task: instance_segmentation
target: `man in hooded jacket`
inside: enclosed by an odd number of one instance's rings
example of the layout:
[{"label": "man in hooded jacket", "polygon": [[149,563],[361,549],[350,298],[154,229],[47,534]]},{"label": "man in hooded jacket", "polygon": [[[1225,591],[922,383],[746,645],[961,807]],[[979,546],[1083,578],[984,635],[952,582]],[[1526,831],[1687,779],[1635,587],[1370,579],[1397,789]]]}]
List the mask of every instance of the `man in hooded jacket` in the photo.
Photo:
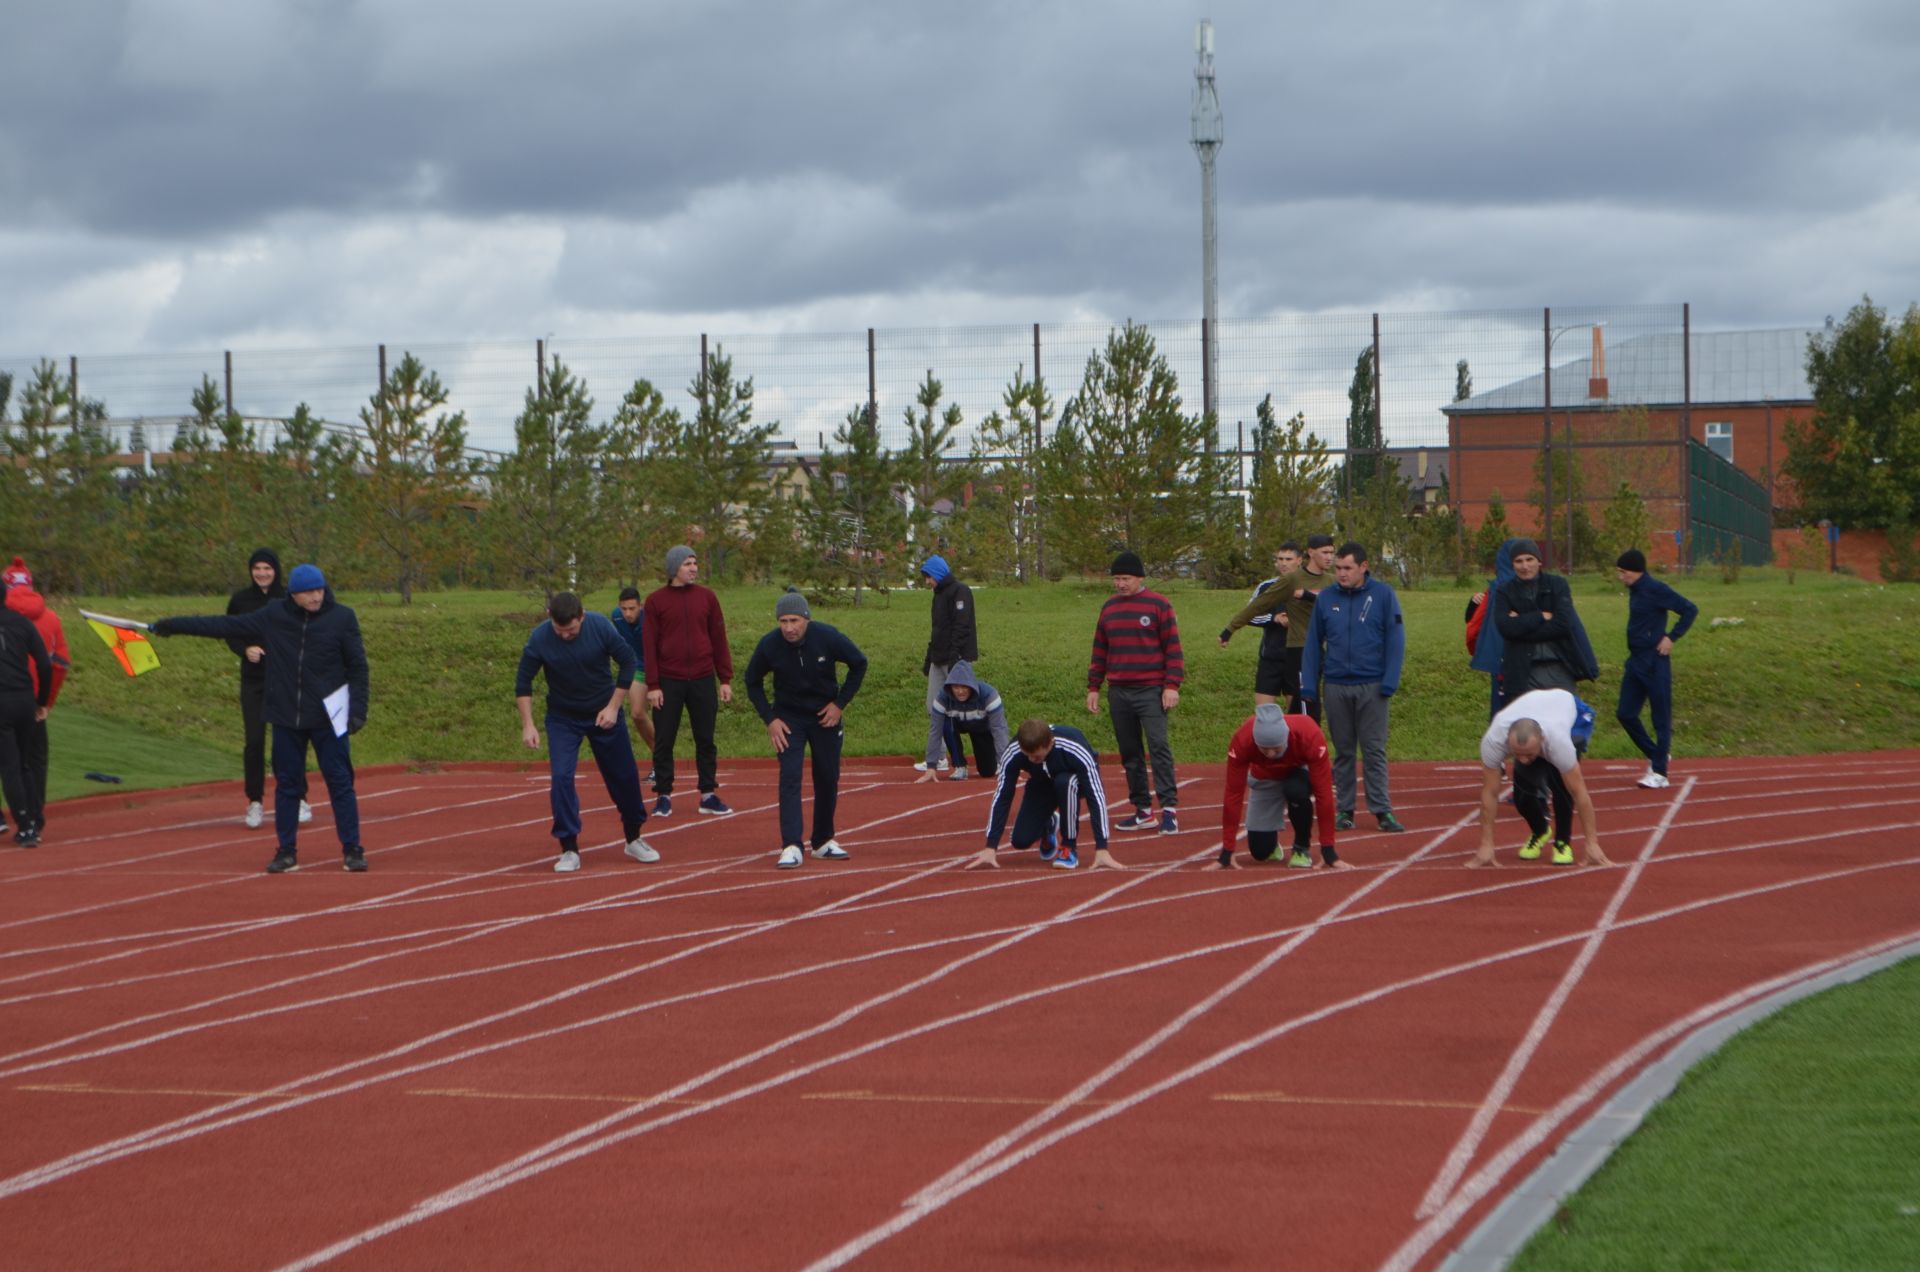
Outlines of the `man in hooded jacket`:
[{"label": "man in hooded jacket", "polygon": [[[921,565],[921,574],[933,587],[930,640],[923,661],[923,674],[927,679],[928,730],[923,762],[914,767],[924,773],[942,767],[945,720],[936,707],[950,669],[959,661],[977,662],[979,655],[972,589],[958,580],[943,557],[934,553]],[[951,758],[956,768],[962,761],[957,752]]]},{"label": "man in hooded jacket", "polygon": [[252,641],[263,647],[266,670],[263,714],[273,726],[272,754],[276,783],[275,823],[279,849],[266,871],[279,874],[296,868],[297,825],[308,747],[312,748],[326,784],[346,870],[362,873],[368,867],[359,837],[359,821],[349,736],[364,726],[368,712],[368,665],[355,612],[337,602],[319,567],[303,563],[293,568],[287,580],[288,594],[249,614],[172,617],[156,621],[150,629],[155,636],[187,635]]},{"label": "man in hooded jacket", "polygon": [[[240,660],[240,702],[243,719],[243,780],[248,806],[243,819],[246,826],[257,829],[262,823],[266,748],[266,723],[264,705],[266,676],[265,647],[248,639],[235,637],[226,642]],[[232,593],[225,613],[230,616],[250,614],[287,595],[279,559],[275,551],[264,547],[254,550],[248,561],[250,583]],[[300,800],[298,820],[303,823],[312,820],[305,769],[300,774]]]},{"label": "man in hooded jacket", "polygon": [[[33,578],[18,555],[5,572],[5,606],[26,618],[40,635],[48,653],[52,669],[50,690],[44,702],[49,712],[55,704],[71,664],[64,629],[60,619],[34,587]],[[36,834],[43,829],[50,756],[50,742],[46,718],[39,714],[28,726],[19,743],[21,774],[27,785],[30,812],[16,806],[13,813],[22,827],[32,826]],[[36,676],[34,687],[38,692],[37,664],[29,663]]]},{"label": "man in hooded jacket", "polygon": [[[23,848],[38,844],[41,811],[21,762],[35,724],[44,725],[54,681],[54,669],[46,646],[33,622],[4,604],[0,604],[0,790],[17,818],[16,842]],[[0,593],[8,590],[8,577],[0,576]]]},{"label": "man in hooded jacket", "polygon": [[1498,586],[1490,599],[1490,619],[1502,639],[1500,682],[1500,707],[1533,690],[1558,688],[1577,694],[1577,681],[1597,679],[1598,668],[1593,649],[1574,606],[1568,580],[1544,570],[1537,543],[1527,537],[1510,541],[1513,579]]}]

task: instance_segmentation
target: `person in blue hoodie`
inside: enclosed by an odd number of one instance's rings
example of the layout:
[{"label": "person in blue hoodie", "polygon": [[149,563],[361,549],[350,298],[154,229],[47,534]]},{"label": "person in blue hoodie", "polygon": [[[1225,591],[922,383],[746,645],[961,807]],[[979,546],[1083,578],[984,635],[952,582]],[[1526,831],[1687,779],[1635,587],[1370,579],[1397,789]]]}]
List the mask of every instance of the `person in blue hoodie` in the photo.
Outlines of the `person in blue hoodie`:
[{"label": "person in blue hoodie", "polygon": [[1469,600],[1466,611],[1466,620],[1471,623],[1476,613],[1483,611],[1470,660],[1473,669],[1487,673],[1490,681],[1489,720],[1497,713],[1503,704],[1502,663],[1505,647],[1498,624],[1490,621],[1490,604],[1501,588],[1515,579],[1512,557],[1513,548],[1522,540],[1511,538],[1502,543],[1496,554],[1494,579],[1490,580],[1486,589]]},{"label": "person in blue hoodie", "polygon": [[538,751],[541,737],[532,715],[533,678],[543,672],[546,682],[545,722],[549,755],[551,832],[561,849],[553,870],[567,874],[581,868],[578,838],[583,826],[575,778],[582,739],[588,744],[607,791],[621,817],[626,857],[648,865],[660,861],[659,855],[640,834],[647,812],[624,716],[624,703],[633,690],[636,663],[630,646],[607,617],[585,613],[579,596],[564,590],[549,598],[548,619],[537,626],[526,641],[516,672],[515,697],[525,747]]},{"label": "person in blue hoodie", "polygon": [[[961,737],[972,739],[976,770],[982,779],[996,775],[998,757],[1007,748],[1009,735],[1001,697],[992,685],[977,678],[967,660],[959,660],[949,670],[934,708],[944,720],[944,731],[948,752],[956,758],[949,779],[964,780],[968,777]],[[916,780],[922,782],[937,780],[939,773],[931,769]]]},{"label": "person in blue hoodie", "polygon": [[1321,589],[1309,622],[1301,673],[1301,695],[1306,698],[1322,698],[1328,734],[1335,748],[1336,830],[1352,829],[1355,804],[1355,751],[1363,756],[1367,804],[1382,831],[1399,832],[1407,829],[1392,812],[1387,759],[1390,699],[1400,686],[1405,648],[1404,618],[1395,590],[1370,575],[1367,549],[1351,540],[1336,550],[1334,568],[1336,586]]},{"label": "person in blue hoodie", "polygon": [[286,578],[287,595],[247,614],[169,617],[154,622],[150,630],[156,636],[184,635],[245,640],[264,649],[265,683],[263,714],[272,728],[271,761],[276,780],[275,825],[279,848],[265,869],[276,874],[295,869],[307,753],[311,747],[326,784],[345,869],[356,873],[367,870],[360,829],[349,737],[365,726],[369,709],[369,667],[355,611],[338,603],[316,564],[297,564]]},{"label": "person in blue hoodie", "polygon": [[[812,856],[821,860],[846,861],[850,855],[834,837],[844,731],[842,714],[858,691],[867,669],[867,659],[850,638],[828,624],[814,622],[805,596],[791,588],[776,601],[777,628],[763,636],[747,664],[745,679],[748,698],[766,725],[779,762],[779,814],[782,845],[775,864],[783,870],[802,866],[802,759],[811,750],[813,783]],[[770,674],[775,688],[771,700],[766,692],[765,681]],[[843,684],[836,668],[842,664],[848,671]]]}]

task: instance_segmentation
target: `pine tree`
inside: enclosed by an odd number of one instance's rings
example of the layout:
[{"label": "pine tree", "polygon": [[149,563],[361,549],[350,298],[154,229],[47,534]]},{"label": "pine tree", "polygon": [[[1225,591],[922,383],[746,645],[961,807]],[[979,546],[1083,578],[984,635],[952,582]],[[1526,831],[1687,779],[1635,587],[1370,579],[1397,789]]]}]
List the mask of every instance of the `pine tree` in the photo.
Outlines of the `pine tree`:
[{"label": "pine tree", "polygon": [[732,361],[717,345],[688,389],[696,404],[695,414],[683,421],[652,468],[659,484],[663,504],[688,543],[696,539],[706,568],[715,579],[726,575],[735,553],[752,538],[765,496],[771,456],[769,441],[779,425],[753,423],[754,388],[751,378],[735,379]]},{"label": "pine tree", "polygon": [[37,583],[43,592],[111,591],[132,577],[136,539],[126,533],[127,510],[116,481],[113,448],[97,424],[107,416],[104,404],[95,399],[74,400],[69,379],[49,360],[41,360],[21,390],[16,419],[9,424],[0,410],[0,453],[8,462],[0,462],[0,531],[8,541],[31,549]]},{"label": "pine tree", "polygon": [[676,529],[659,487],[662,461],[685,427],[680,412],[666,404],[663,392],[645,378],[638,378],[630,386],[612,418],[602,465],[607,484],[608,516],[601,532],[615,566],[614,577],[620,582],[639,586],[660,579],[665,552],[684,537],[684,527]]},{"label": "pine tree", "polygon": [[543,602],[560,590],[589,591],[617,568],[600,535],[600,526],[619,512],[604,501],[608,492],[598,469],[612,430],[592,423],[593,401],[583,380],[573,375],[556,355],[539,383],[526,391],[522,412],[515,422],[515,448],[494,473],[489,517],[497,560],[506,563],[510,579],[540,592]]},{"label": "pine tree", "polygon": [[1456,363],[1456,382],[1453,401],[1457,402],[1464,401],[1470,398],[1472,393],[1472,378],[1468,360],[1463,358]]},{"label": "pine tree", "polygon": [[1040,450],[1045,427],[1054,417],[1054,403],[1042,381],[1026,379],[1022,365],[1003,392],[1001,407],[984,418],[975,432],[971,468],[975,474],[973,495],[959,515],[959,524],[951,537],[957,566],[972,577],[1010,577],[1025,581],[1041,578],[1041,515],[1036,503]]},{"label": "pine tree", "polygon": [[363,471],[353,487],[353,501],[370,551],[383,575],[394,583],[403,605],[410,604],[415,587],[435,579],[441,565],[455,554],[455,538],[467,528],[454,520],[455,506],[472,495],[475,466],[466,453],[465,413],[444,411],[450,395],[436,374],[408,352],[359,414],[365,437],[354,458]]},{"label": "pine tree", "polygon": [[916,392],[916,407],[906,409],[907,444],[895,458],[899,478],[910,497],[909,536],[918,552],[933,552],[938,545],[934,529],[937,518],[936,503],[944,499],[956,501],[971,474],[948,457],[955,445],[953,438],[964,418],[957,402],[941,409],[943,386],[930,369]]},{"label": "pine tree", "polygon": [[1373,348],[1369,344],[1358,356],[1348,392],[1350,406],[1347,425],[1346,497],[1350,499],[1365,491],[1383,464],[1379,452],[1383,443],[1375,390],[1376,371]]},{"label": "pine tree", "polygon": [[1335,471],[1326,444],[1307,428],[1304,413],[1297,412],[1282,426],[1277,421],[1271,394],[1267,394],[1256,409],[1256,427],[1253,434],[1254,468],[1252,476],[1252,555],[1255,562],[1265,563],[1279,544],[1291,538],[1303,542],[1307,535],[1325,532],[1333,519],[1328,491]]},{"label": "pine tree", "polygon": [[877,423],[866,403],[851,409],[832,438],[840,449],[825,448],[808,493],[810,538],[819,557],[840,566],[836,572],[853,589],[855,606],[862,604],[865,590],[881,585],[880,574],[884,561],[896,557],[906,534],[906,520],[896,494],[899,464],[881,445]]}]

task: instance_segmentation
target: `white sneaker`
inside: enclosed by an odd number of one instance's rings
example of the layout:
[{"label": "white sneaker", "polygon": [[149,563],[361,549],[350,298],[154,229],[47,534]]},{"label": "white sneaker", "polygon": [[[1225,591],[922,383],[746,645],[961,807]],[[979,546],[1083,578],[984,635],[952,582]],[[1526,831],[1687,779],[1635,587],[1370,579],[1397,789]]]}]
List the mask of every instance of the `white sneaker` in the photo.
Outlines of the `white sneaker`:
[{"label": "white sneaker", "polygon": [[580,854],[576,851],[563,851],[553,867],[555,872],[564,873],[579,871],[581,865]]},{"label": "white sneaker", "polygon": [[948,780],[953,781],[960,781],[967,780],[970,775],[969,771],[964,767],[954,770],[949,775]]},{"label": "white sneaker", "polygon": [[799,867],[803,862],[803,856],[801,848],[796,844],[790,844],[783,848],[779,854],[776,864],[779,869],[790,869]]},{"label": "white sneaker", "polygon": [[[943,758],[934,767],[943,772],[951,770],[951,760]],[[924,762],[917,762],[913,767],[916,772],[927,772],[931,766]]]},{"label": "white sneaker", "polygon": [[812,848],[812,855],[819,859],[840,861],[849,859],[851,855],[838,844],[837,839],[831,839]]},{"label": "white sneaker", "polygon": [[259,801],[253,801],[248,804],[244,819],[245,825],[251,829],[258,829],[263,824],[263,804]]},{"label": "white sneaker", "polygon": [[625,855],[638,862],[651,864],[660,861],[660,854],[648,844],[643,837],[637,837],[627,844],[625,850]]},{"label": "white sneaker", "polygon": [[313,818],[313,813],[311,807],[307,801],[301,800],[298,815],[298,822],[302,824],[310,822]]},{"label": "white sneaker", "polygon": [[1650,770],[1638,780],[1637,786],[1648,789],[1664,789],[1670,787],[1669,779],[1664,775]]}]

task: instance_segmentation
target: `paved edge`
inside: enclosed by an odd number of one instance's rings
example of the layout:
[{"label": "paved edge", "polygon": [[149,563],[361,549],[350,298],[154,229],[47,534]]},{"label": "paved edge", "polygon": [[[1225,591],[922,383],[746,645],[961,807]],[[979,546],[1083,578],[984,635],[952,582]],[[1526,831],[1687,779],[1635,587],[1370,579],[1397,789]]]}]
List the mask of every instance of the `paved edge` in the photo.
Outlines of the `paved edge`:
[{"label": "paved edge", "polygon": [[1619,1090],[1504,1199],[1438,1266],[1444,1272],[1489,1272],[1505,1268],[1523,1245],[1554,1216],[1564,1198],[1576,1191],[1640,1125],[1649,1111],[1670,1094],[1684,1074],[1750,1026],[1796,1001],[1867,977],[1920,954],[1920,939],[1894,950],[1875,955],[1793,986],[1701,1027]]}]

